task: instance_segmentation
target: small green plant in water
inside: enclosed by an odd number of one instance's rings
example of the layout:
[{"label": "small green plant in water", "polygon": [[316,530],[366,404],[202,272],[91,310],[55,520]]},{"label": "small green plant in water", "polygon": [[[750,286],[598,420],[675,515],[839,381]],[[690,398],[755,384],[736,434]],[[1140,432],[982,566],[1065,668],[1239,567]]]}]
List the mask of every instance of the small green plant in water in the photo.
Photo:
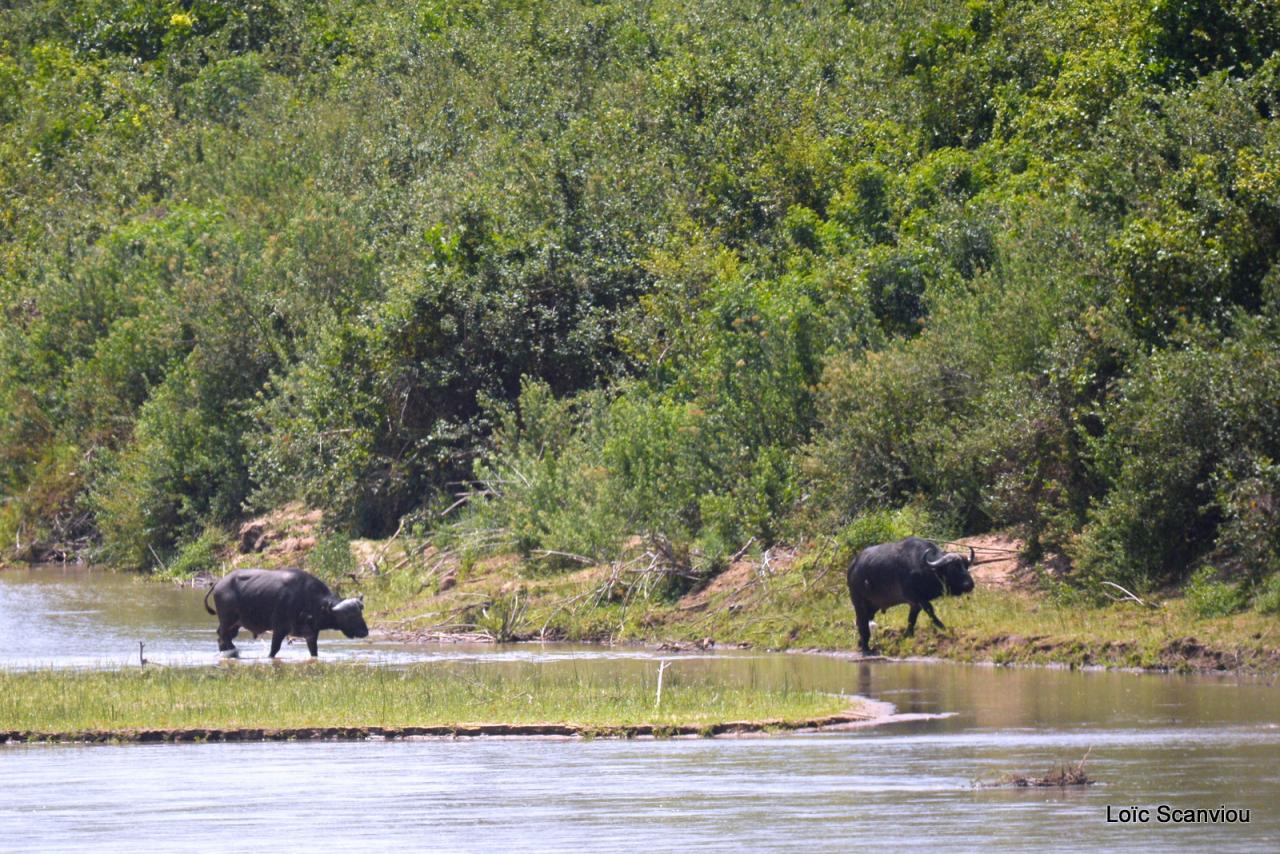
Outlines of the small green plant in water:
[{"label": "small green plant in water", "polygon": [[478,630],[491,636],[494,641],[501,643],[517,640],[520,634],[520,629],[528,603],[526,597],[522,597],[518,590],[482,608],[480,615],[476,619],[476,625]]}]

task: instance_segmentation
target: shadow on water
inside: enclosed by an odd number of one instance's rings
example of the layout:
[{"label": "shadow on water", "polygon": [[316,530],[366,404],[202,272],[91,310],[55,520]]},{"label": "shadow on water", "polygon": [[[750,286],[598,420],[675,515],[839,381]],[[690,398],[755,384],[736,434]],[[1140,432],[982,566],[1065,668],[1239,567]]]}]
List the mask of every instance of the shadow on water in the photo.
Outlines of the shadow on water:
[{"label": "shadow on water", "polygon": [[[519,850],[848,850],[856,846],[929,844],[944,850],[1022,850],[1068,846],[1095,850],[1280,851],[1280,689],[1250,680],[958,666],[919,662],[862,662],[839,656],[767,654],[666,655],[646,650],[556,646],[472,647],[349,642],[322,639],[321,658],[372,661],[472,661],[477,669],[519,674],[534,668],[570,668],[607,679],[627,670],[653,670],[657,656],[675,661],[668,678],[830,690],[891,702],[902,713],[954,713],[947,717],[866,730],[768,738],[627,742],[497,740],[460,742],[211,744],[174,746],[37,746],[0,748],[0,768],[23,785],[8,787],[0,798],[0,848],[8,850],[223,850],[243,842],[286,850],[341,844],[380,850],[408,847],[455,851]],[[147,656],[191,665],[214,661],[213,622],[199,603],[204,593],[82,571],[0,572],[0,667],[120,665],[135,662],[138,640],[147,643]],[[1040,773],[1086,754],[1097,786],[1074,790],[976,789],[970,784],[1010,773]],[[1249,824],[1159,824],[1154,813],[1160,803],[1182,808],[1230,806],[1251,811]],[[1135,805],[1153,810],[1149,824],[1108,823],[1107,810]],[[265,657],[265,649],[250,643],[246,657]],[[296,645],[283,655],[304,659],[305,649]]]}]

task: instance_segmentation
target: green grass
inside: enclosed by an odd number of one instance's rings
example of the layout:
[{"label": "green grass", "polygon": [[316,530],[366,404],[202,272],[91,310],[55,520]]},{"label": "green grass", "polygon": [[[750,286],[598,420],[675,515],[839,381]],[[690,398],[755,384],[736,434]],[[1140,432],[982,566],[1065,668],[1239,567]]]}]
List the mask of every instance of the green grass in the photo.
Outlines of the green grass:
[{"label": "green grass", "polygon": [[392,727],[479,724],[569,724],[589,729],[647,724],[658,726],[704,726],[733,721],[799,721],[847,712],[853,705],[849,698],[809,691],[735,688],[682,679],[670,670],[665,674],[661,708],[655,709],[656,673],[591,678],[583,674],[530,666],[508,671],[481,665],[457,666],[427,665],[399,668],[314,663],[277,666],[234,665],[209,668],[159,668],[88,672],[64,671],[0,672],[0,730],[51,732],[187,728]]},{"label": "green grass", "polygon": [[[390,590],[394,572],[370,586],[375,621],[404,631],[456,621],[468,602],[500,601],[517,584],[526,607],[513,631],[517,636],[534,637],[545,627],[550,637],[568,640],[625,642],[698,641],[708,637],[720,644],[747,644],[758,649],[857,649],[857,632],[839,560],[810,552],[764,578],[753,573],[715,587],[698,602],[616,595],[600,598],[595,593],[608,575],[608,567],[546,577],[522,573],[519,561],[495,560],[475,564],[447,594],[402,597],[407,590]],[[1272,673],[1280,671],[1280,625],[1273,616],[1250,610],[1224,616],[1202,616],[1184,597],[1152,598],[1160,607],[1148,608],[1129,601],[1098,606],[1065,588],[1054,591],[979,588],[971,596],[939,598],[933,605],[949,630],[941,633],[921,614],[914,638],[905,637],[907,609],[904,605],[878,615],[871,643],[887,656],[932,656],[964,661],[1189,670],[1237,669]]]}]

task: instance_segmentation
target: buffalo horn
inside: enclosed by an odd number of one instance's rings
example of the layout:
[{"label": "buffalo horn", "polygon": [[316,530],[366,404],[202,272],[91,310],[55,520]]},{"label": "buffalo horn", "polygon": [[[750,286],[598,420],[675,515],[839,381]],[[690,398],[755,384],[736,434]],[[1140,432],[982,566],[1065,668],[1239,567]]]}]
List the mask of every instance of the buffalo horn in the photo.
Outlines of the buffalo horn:
[{"label": "buffalo horn", "polygon": [[972,564],[976,558],[976,553],[971,545],[969,548],[970,555],[969,556],[969,563]]},{"label": "buffalo horn", "polygon": [[363,610],[363,603],[361,599],[351,598],[343,600],[333,608],[334,613],[352,610]]},{"label": "buffalo horn", "polygon": [[948,555],[944,553],[938,559],[931,561],[925,558],[925,562],[931,567],[939,567],[946,559]]}]

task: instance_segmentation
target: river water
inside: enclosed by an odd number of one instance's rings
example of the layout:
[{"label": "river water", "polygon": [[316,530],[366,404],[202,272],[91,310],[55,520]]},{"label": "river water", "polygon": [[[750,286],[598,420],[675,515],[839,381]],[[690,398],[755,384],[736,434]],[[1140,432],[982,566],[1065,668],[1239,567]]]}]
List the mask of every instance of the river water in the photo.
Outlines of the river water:
[{"label": "river water", "polygon": [[[676,657],[668,676],[814,688],[861,695],[894,704],[900,712],[937,716],[870,729],[774,737],[621,742],[511,739],[401,742],[0,747],[0,851],[311,849],[477,851],[847,850],[874,846],[932,845],[944,850],[1022,851],[1038,849],[1280,851],[1280,688],[1245,679],[977,667],[920,662],[863,662],[836,656],[735,653]],[[0,572],[0,664],[2,668],[136,666],[139,640],[149,660],[203,667],[215,661],[214,621],[199,605],[203,592],[137,581],[126,576],[47,570]],[[656,651],[563,646],[465,647],[341,641],[327,633],[321,637],[321,658],[396,662],[471,658],[482,668],[568,667],[608,674],[655,666]],[[1086,755],[1095,786],[1072,790],[978,789],[971,784],[1010,773],[1036,774]],[[1222,807],[1249,811],[1249,823],[1160,824],[1161,804],[1181,809]],[[1107,821],[1133,806],[1151,810],[1147,824]],[[245,659],[264,658],[265,645],[245,639]],[[285,660],[306,658],[305,646],[284,649]]]}]

